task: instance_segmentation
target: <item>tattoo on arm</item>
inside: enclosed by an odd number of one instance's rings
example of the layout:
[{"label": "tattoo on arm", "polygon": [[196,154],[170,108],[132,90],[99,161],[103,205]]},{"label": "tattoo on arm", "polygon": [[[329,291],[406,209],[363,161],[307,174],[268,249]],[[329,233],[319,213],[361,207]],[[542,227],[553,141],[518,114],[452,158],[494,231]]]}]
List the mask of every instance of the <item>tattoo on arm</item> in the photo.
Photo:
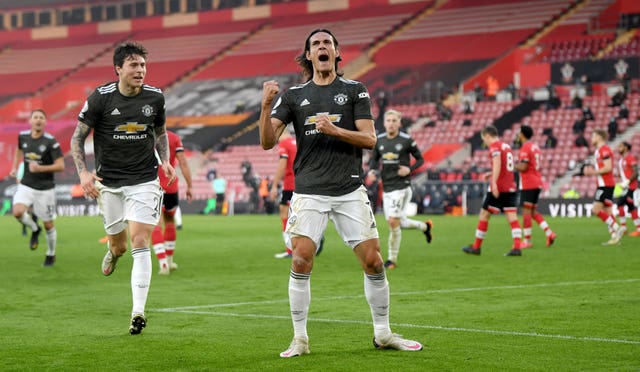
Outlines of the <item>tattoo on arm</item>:
[{"label": "tattoo on arm", "polygon": [[85,141],[91,130],[91,128],[82,122],[78,122],[75,130],[72,136],[71,143],[71,150],[74,162],[76,166],[78,174],[87,169],[86,164],[86,160],[84,147]]},{"label": "tattoo on arm", "polygon": [[156,140],[156,148],[159,155],[161,159],[163,164],[169,162],[169,150],[168,137],[164,126],[155,128]]}]

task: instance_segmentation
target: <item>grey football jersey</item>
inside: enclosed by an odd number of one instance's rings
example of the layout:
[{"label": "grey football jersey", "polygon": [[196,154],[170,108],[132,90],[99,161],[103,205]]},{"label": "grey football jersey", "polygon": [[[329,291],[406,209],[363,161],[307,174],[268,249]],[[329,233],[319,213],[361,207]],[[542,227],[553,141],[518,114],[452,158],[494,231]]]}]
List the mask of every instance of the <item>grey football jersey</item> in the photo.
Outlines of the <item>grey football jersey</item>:
[{"label": "grey football jersey", "polygon": [[144,84],[139,95],[131,97],[123,96],[118,90],[116,81],[97,88],[88,98],[77,119],[93,129],[94,136],[95,168],[98,176],[103,178],[102,184],[111,187],[128,186],[147,182],[157,178],[158,170],[158,160],[155,154],[155,135],[154,128],[165,126],[165,101],[161,90]]},{"label": "grey football jersey", "polygon": [[[379,135],[371,158],[370,165],[370,169],[378,169],[380,160],[382,163],[382,171],[381,173],[384,191],[388,192],[409,187],[411,180],[410,175],[402,177],[397,174],[400,165],[409,167],[413,170],[421,166],[424,162],[423,157],[414,140],[406,133],[400,132],[397,136],[391,139],[384,133]],[[410,166],[410,154],[417,160],[412,167]]]},{"label": "grey football jersey", "polygon": [[330,85],[318,86],[312,81],[290,88],[275,103],[271,116],[285,123],[293,123],[298,150],[294,165],[295,181],[295,189],[296,193],[335,196],[347,194],[362,185],[362,149],[327,135],[321,133],[314,127],[319,114],[327,114],[335,126],[353,131],[357,130],[354,122],[359,119],[372,119],[370,97],[364,85],[359,82],[338,77]]},{"label": "grey football jersey", "polygon": [[31,137],[31,130],[26,130],[19,133],[18,140],[18,145],[23,154],[24,168],[24,174],[21,183],[34,189],[41,190],[48,190],[54,188],[54,172],[46,172],[30,173],[28,163],[31,162],[36,162],[41,165],[50,165],[63,156],[63,154],[58,142],[51,134],[45,132],[42,136],[36,139]]}]

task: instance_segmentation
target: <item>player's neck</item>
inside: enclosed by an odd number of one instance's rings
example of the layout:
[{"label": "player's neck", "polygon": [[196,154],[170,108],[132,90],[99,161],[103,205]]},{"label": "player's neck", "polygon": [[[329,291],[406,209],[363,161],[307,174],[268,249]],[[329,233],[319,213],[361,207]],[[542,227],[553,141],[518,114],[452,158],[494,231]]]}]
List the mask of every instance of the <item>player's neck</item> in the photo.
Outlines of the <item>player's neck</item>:
[{"label": "player's neck", "polygon": [[317,71],[314,72],[313,80],[314,84],[319,85],[328,85],[332,83],[336,78],[337,76],[336,72],[332,70],[332,71],[321,72]]},{"label": "player's neck", "polygon": [[121,81],[119,81],[118,86],[118,90],[121,95],[128,97],[132,97],[138,95],[141,91],[142,87],[136,87],[128,85],[125,83]]},{"label": "player's neck", "polygon": [[392,132],[387,132],[387,137],[390,139],[392,139],[398,136],[399,134],[399,130],[398,132],[390,133]]},{"label": "player's neck", "polygon": [[43,130],[31,130],[31,137],[35,139],[39,138],[43,136],[44,132]]}]

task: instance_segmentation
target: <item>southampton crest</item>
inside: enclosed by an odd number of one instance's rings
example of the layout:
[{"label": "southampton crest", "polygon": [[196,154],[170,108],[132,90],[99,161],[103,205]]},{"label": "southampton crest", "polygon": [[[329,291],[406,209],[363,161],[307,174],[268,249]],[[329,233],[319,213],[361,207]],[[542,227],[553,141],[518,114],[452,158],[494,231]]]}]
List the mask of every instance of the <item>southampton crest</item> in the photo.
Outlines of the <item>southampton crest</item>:
[{"label": "southampton crest", "polygon": [[334,96],[334,102],[339,105],[344,105],[346,104],[348,100],[348,96],[344,94],[341,93]]},{"label": "southampton crest", "polygon": [[145,115],[143,116],[150,117],[152,114],[153,116],[153,109],[150,105],[146,105],[142,107],[142,113]]}]

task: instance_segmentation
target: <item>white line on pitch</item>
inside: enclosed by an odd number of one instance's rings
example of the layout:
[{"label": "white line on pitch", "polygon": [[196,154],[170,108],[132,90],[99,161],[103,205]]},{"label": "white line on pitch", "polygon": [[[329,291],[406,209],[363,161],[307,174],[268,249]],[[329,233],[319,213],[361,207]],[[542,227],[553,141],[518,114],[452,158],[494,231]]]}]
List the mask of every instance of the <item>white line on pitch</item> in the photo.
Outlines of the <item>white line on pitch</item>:
[{"label": "white line on pitch", "polygon": [[[481,333],[504,335],[559,339],[584,341],[631,344],[636,345],[640,345],[640,341],[595,337],[582,337],[574,336],[536,333],[481,329],[474,329],[455,327],[449,327],[429,325],[421,325],[402,323],[391,323],[391,326],[410,328],[427,329],[462,332]],[[173,312],[232,317],[241,317],[261,319],[272,319],[291,320],[290,316],[271,315],[263,314],[248,314],[221,312],[213,312],[193,310],[160,309],[160,311],[167,312]],[[315,318],[310,318],[307,320],[313,322],[336,323],[361,324],[371,325],[371,321],[337,319]]]},{"label": "white line on pitch", "polygon": [[[631,278],[629,279],[590,281],[563,282],[515,285],[484,287],[456,288],[446,289],[438,289],[421,291],[401,292],[391,292],[390,296],[396,296],[419,295],[464,292],[519,289],[547,287],[590,285],[614,284],[639,282],[640,278]],[[170,308],[158,309],[158,311],[172,312],[186,310],[213,308],[242,306],[247,305],[260,305],[265,304],[288,303],[288,299],[282,299],[278,300],[269,300],[231,303],[190,306]],[[331,301],[343,299],[351,299],[364,298],[363,294],[351,295],[313,298],[313,301]]]}]

